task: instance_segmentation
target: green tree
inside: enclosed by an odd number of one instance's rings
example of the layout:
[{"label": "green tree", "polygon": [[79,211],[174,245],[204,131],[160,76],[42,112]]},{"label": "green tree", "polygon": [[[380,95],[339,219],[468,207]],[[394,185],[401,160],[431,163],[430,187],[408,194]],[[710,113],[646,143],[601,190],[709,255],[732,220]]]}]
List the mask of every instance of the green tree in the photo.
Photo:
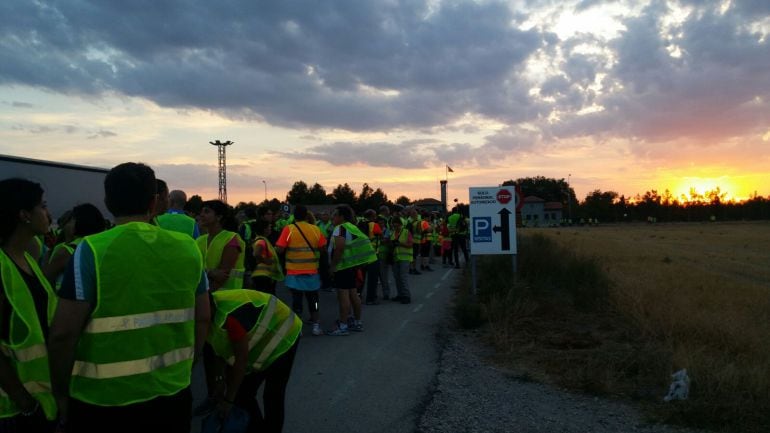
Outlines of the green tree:
[{"label": "green tree", "polygon": [[593,191],[586,196],[585,200],[581,205],[581,214],[587,218],[597,218],[601,221],[613,221],[617,220],[617,217],[615,205],[618,199],[618,193],[613,191],[607,191],[603,192],[597,189]]},{"label": "green tree", "polygon": [[301,180],[294,183],[291,189],[286,196],[286,202],[293,204],[307,204],[309,196],[309,190],[307,184]]},{"label": "green tree", "polygon": [[396,199],[395,203],[405,207],[410,205],[411,203],[410,199],[407,197],[403,195],[401,196],[400,196]]},{"label": "green tree", "polygon": [[331,194],[332,202],[334,204],[347,204],[353,206],[355,206],[357,199],[355,191],[347,183],[336,186]]},{"label": "green tree", "polygon": [[309,189],[308,193],[307,204],[315,204],[313,205],[322,204],[326,204],[329,202],[329,198],[323,186],[318,183],[314,183],[314,185]]}]

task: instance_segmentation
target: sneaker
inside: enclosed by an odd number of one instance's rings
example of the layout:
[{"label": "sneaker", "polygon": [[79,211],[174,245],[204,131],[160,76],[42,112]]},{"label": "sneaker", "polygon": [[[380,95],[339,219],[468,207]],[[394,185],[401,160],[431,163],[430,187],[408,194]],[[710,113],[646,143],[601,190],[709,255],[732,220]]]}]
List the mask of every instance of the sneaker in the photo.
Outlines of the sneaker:
[{"label": "sneaker", "polygon": [[319,323],[313,323],[312,326],[312,335],[317,336],[323,335],[323,332],[321,328]]},{"label": "sneaker", "polygon": [[432,272],[435,270],[430,267],[431,266],[426,266],[424,269],[425,271]]},{"label": "sneaker", "polygon": [[349,316],[347,320],[347,328],[351,328],[355,325],[355,321],[354,316]]},{"label": "sneaker", "polygon": [[329,331],[327,331],[327,335],[332,336],[345,336],[349,335],[348,328],[348,326],[344,324],[337,321],[337,325],[336,329]]},{"label": "sneaker", "polygon": [[204,416],[209,414],[215,411],[217,407],[217,401],[211,397],[207,397],[203,402],[193,409],[192,416]]},{"label": "sneaker", "polygon": [[350,330],[358,332],[363,332],[363,326],[362,321],[358,320],[357,319],[352,327],[349,328]]}]

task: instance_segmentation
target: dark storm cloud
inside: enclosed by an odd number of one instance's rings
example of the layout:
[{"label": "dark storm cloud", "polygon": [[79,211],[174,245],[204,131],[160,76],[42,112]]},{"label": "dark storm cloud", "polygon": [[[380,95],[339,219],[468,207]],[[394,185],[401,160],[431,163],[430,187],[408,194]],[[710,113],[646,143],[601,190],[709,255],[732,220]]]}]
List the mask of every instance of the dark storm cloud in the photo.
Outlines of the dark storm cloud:
[{"label": "dark storm cloud", "polygon": [[[502,131],[484,138],[479,159],[468,144],[327,142],[292,155],[334,163],[417,168],[431,166],[465,155],[468,161],[491,160],[510,151],[533,151],[548,140],[590,136],[597,139],[620,138],[640,143],[673,141],[681,138],[708,143],[741,135],[765,133],[770,120],[770,38],[756,30],[770,12],[770,2],[763,0],[736,1],[724,12],[716,1],[681,0],[694,11],[673,28],[666,27],[671,2],[652,0],[641,13],[620,18],[624,31],[608,39],[587,29],[563,40],[550,28],[566,9],[570,13],[594,12],[608,3],[596,0],[527,0],[516,11],[499,1],[352,1],[210,2],[201,0],[153,2],[76,0],[49,3],[8,0],[0,3],[0,85],[25,85],[68,94],[98,95],[106,91],[146,98],[166,107],[207,109],[230,117],[308,129],[339,128],[355,131],[415,130],[427,135],[453,131],[476,132],[472,119],[463,125],[463,117],[492,119],[504,125]],[[537,77],[526,66],[536,56],[552,63]],[[545,17],[528,31],[517,28],[533,16]]]},{"label": "dark storm cloud", "polygon": [[466,143],[442,143],[432,139],[417,139],[394,143],[385,142],[371,143],[337,142],[315,146],[301,152],[287,153],[285,155],[300,159],[322,160],[336,166],[365,165],[377,167],[393,167],[405,169],[418,169],[439,166],[445,163],[465,163],[474,161],[474,147]]},{"label": "dark storm cloud", "polygon": [[[732,137],[764,133],[770,120],[770,76],[766,72],[770,66],[770,44],[747,29],[747,8],[733,8],[722,14],[709,1],[668,34],[662,31],[661,17],[667,7],[665,2],[656,2],[638,17],[625,21],[626,30],[610,44],[616,56],[614,66],[602,69],[601,62],[579,62],[590,74],[605,73],[604,86],[611,90],[597,96],[595,102],[606,109],[601,112],[583,115],[565,116],[564,120],[546,128],[556,136],[615,136],[651,142],[665,142],[685,137],[707,145]],[[580,75],[571,75],[574,84]],[[678,56],[670,54],[670,50],[679,52]],[[597,67],[591,73],[590,63]],[[566,65],[565,71],[576,69]]]},{"label": "dark storm cloud", "polygon": [[[487,96],[499,93],[499,88],[541,43],[535,31],[523,32],[511,25],[512,15],[507,6],[497,2],[445,2],[430,12],[424,2],[305,2],[301,1],[224,3],[197,1],[172,2],[72,1],[49,5],[18,0],[5,2],[0,7],[0,48],[7,60],[0,70],[0,83],[29,85],[72,94],[87,94],[110,90],[147,98],[163,106],[205,108],[236,116],[252,117],[287,126],[336,127],[352,130],[373,130],[396,127],[423,127],[443,124],[469,111],[485,111],[497,117],[525,120],[534,114],[520,107],[529,103],[528,98],[518,98],[514,107],[502,101],[493,101],[495,109],[483,110]],[[512,94],[527,94],[513,85]]]}]

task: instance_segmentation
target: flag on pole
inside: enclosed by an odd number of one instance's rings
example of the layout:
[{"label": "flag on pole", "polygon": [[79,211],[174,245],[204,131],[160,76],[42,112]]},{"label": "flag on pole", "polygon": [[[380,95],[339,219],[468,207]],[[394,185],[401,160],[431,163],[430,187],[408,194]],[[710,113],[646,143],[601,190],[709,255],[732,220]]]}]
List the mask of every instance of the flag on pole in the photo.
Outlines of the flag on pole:
[{"label": "flag on pole", "polygon": [[450,172],[454,172],[454,170],[450,167],[447,165],[446,164],[447,171]]}]

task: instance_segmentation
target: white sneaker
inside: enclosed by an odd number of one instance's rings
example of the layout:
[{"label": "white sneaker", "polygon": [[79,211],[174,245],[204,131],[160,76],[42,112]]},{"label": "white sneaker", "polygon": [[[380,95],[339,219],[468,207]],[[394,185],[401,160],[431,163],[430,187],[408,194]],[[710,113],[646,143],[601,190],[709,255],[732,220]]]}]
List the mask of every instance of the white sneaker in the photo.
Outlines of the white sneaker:
[{"label": "white sneaker", "polygon": [[313,323],[312,328],[312,335],[317,336],[323,335],[323,332],[321,328],[319,323]]}]

